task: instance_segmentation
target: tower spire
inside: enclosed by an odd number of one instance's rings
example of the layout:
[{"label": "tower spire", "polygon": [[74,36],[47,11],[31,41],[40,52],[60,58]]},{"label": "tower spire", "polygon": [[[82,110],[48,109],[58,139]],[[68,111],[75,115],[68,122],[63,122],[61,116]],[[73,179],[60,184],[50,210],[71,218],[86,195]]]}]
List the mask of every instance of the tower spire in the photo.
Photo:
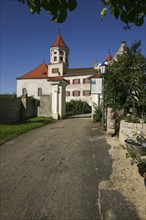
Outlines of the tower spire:
[{"label": "tower spire", "polygon": [[52,47],[57,46],[62,46],[68,48],[64,41],[63,40],[63,39],[60,33],[60,29],[59,27],[58,34],[58,35],[53,45],[52,46]]}]

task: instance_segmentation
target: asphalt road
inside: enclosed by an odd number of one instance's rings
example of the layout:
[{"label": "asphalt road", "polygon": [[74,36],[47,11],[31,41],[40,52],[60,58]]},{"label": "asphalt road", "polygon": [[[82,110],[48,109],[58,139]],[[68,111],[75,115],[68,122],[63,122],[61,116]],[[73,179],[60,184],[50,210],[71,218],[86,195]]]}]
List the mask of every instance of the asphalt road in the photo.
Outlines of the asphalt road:
[{"label": "asphalt road", "polygon": [[106,142],[104,134],[98,126],[98,125],[90,121],[90,118],[71,118],[28,132],[9,142],[1,146],[1,164],[0,168],[1,174],[1,220],[139,220],[135,206],[129,202],[118,192],[107,189],[99,190],[99,182],[108,180],[112,171],[112,161],[108,151],[110,147]]}]

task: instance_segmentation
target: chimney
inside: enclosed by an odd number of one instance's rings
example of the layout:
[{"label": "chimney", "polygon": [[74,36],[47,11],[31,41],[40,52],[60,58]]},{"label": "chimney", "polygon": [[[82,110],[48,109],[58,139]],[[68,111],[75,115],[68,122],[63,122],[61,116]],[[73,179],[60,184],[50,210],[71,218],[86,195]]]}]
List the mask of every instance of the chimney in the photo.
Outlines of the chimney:
[{"label": "chimney", "polygon": [[95,70],[97,67],[97,61],[95,61],[97,60],[93,61],[93,66]]}]

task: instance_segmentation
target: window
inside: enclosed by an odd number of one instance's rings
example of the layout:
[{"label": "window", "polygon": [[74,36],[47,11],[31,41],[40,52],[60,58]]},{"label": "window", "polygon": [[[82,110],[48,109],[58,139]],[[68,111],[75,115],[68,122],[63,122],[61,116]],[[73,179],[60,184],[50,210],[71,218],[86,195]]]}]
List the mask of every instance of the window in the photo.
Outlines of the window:
[{"label": "window", "polygon": [[38,96],[42,96],[42,88],[38,88]]},{"label": "window", "polygon": [[63,51],[60,51],[60,55],[63,55],[64,54]]},{"label": "window", "polygon": [[91,81],[87,78],[84,78],[83,81],[84,84],[89,84],[90,82]]},{"label": "window", "polygon": [[57,61],[57,57],[55,55],[54,60],[55,61]]},{"label": "window", "polygon": [[60,56],[60,62],[63,62],[63,58],[64,57]]},{"label": "window", "polygon": [[91,92],[89,90],[85,90],[84,92],[83,90],[83,96],[90,96]]},{"label": "window", "polygon": [[73,96],[80,96],[80,91],[73,91]]},{"label": "window", "polygon": [[62,51],[60,51],[60,62],[63,62],[63,58],[64,52]]},{"label": "window", "polygon": [[58,73],[59,72],[59,68],[53,68],[52,71],[52,73]]},{"label": "window", "polygon": [[66,96],[70,96],[70,91],[66,91]]},{"label": "window", "polygon": [[73,82],[73,84],[80,84],[80,79],[74,79]]},{"label": "window", "polygon": [[22,96],[27,96],[27,92],[26,88],[23,88],[22,91]]}]

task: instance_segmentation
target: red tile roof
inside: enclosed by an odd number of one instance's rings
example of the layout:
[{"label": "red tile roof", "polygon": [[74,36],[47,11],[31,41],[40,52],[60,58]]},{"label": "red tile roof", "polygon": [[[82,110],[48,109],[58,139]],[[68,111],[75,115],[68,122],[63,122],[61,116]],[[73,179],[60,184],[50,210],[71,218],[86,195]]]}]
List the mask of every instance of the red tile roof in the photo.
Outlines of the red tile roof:
[{"label": "red tile roof", "polygon": [[108,62],[112,60],[112,57],[109,53],[105,61],[109,61]]},{"label": "red tile roof", "polygon": [[67,47],[68,48],[64,41],[63,40],[63,39],[60,33],[58,33],[58,35],[56,39],[56,40],[52,46],[52,47],[59,46]]},{"label": "red tile roof", "polygon": [[72,68],[68,69],[68,70],[64,75],[64,77],[77,76],[88,75],[92,75],[98,72],[95,70],[94,69],[94,68]]},{"label": "red tile roof", "polygon": [[66,80],[62,77],[80,76],[86,76],[93,75],[97,74],[98,71],[93,68],[72,68],[68,69],[68,70],[63,76],[59,76],[49,77],[49,73],[47,65],[43,63],[44,64],[42,64],[33,70],[17,78],[18,79],[38,79],[45,78],[49,80],[47,81],[57,81]]},{"label": "red tile roof", "polygon": [[68,83],[67,79],[66,81],[62,76],[56,76],[52,77],[48,77],[48,79],[46,80],[51,81],[62,81],[63,80],[67,82]]},{"label": "red tile roof", "polygon": [[93,78],[102,78],[102,75],[99,73],[97,73],[87,78],[89,79],[89,80]]},{"label": "red tile roof", "polygon": [[38,67],[31,71],[17,78],[18,79],[33,79],[44,78],[48,78],[48,69],[47,65],[43,63],[44,64],[39,65]]}]

